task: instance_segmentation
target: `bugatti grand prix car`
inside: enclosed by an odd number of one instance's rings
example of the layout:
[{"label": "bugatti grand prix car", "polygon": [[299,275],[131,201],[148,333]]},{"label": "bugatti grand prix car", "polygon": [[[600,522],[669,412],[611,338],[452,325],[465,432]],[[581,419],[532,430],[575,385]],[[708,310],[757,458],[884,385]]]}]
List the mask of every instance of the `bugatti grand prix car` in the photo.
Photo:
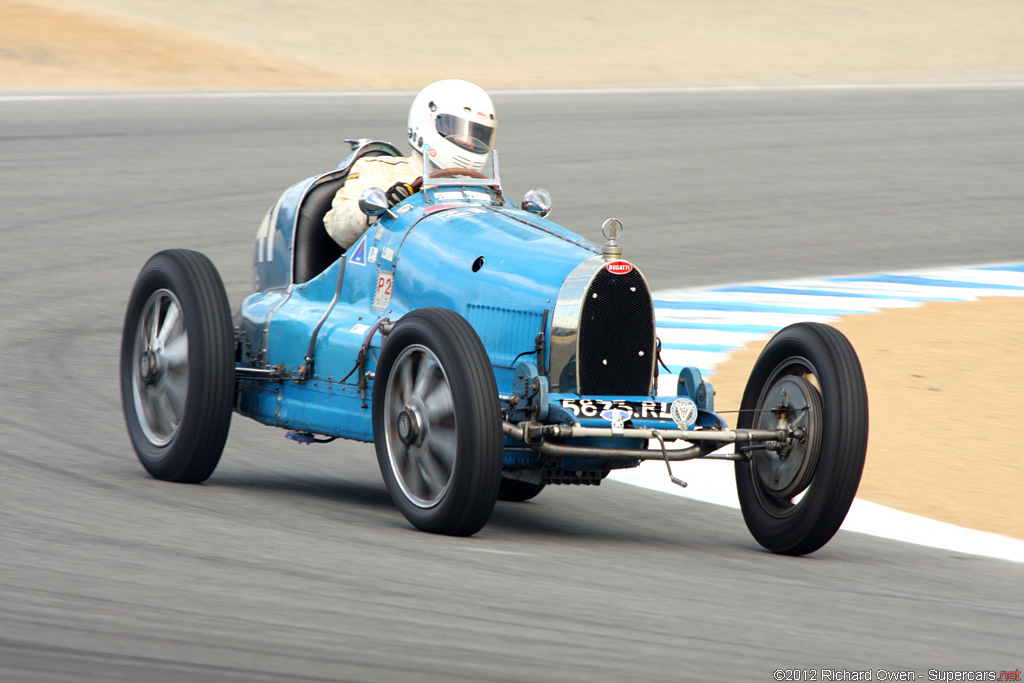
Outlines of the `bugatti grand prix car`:
[{"label": "bugatti grand prix car", "polygon": [[286,431],[289,437],[305,444],[342,438],[374,443],[384,482],[396,506],[415,527],[435,533],[470,536],[485,526],[498,499],[525,501],[552,484],[598,484],[613,469],[634,467],[645,460],[678,461],[697,458],[733,460],[742,514],[755,539],[773,552],[798,555],[816,551],[835,534],[849,510],[862,474],[868,431],[867,393],[858,358],[845,336],[827,325],[802,323],[785,328],[768,343],[751,372],[734,429],[715,411],[713,389],[696,368],[682,368],[672,395],[658,395],[659,351],[651,293],[642,273],[621,254],[619,221],[606,220],[601,247],[546,219],[551,199],[542,189],[528,192],[519,208],[503,198],[495,153],[490,174],[462,169],[426,169],[416,193],[390,209],[381,188],[364,191],[359,207],[377,222],[347,251],[328,237],[322,219],[357,158],[401,154],[386,142],[359,140],[339,167],[289,188],[271,208],[258,231],[254,256],[254,290],[232,316],[220,275],[207,257],[190,250],[163,250],[150,258],[137,278],[127,306],[121,350],[121,390],[129,436],[141,464],[157,479],[199,483],[212,475],[225,445],[232,411]]}]

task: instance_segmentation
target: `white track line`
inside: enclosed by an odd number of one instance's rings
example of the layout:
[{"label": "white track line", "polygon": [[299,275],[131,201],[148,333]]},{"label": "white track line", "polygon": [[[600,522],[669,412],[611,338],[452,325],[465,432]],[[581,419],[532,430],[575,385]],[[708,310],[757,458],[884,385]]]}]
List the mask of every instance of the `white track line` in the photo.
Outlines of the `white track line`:
[{"label": "white track line", "polygon": [[[732,352],[753,339],[769,337],[774,330],[798,319],[802,310],[814,313],[803,318],[824,321],[836,320],[852,310],[874,312],[890,308],[904,308],[935,300],[974,301],[983,296],[1024,296],[1024,264],[996,264],[956,268],[945,267],[896,273],[741,284],[705,289],[679,289],[654,292],[659,335],[665,346],[662,356],[674,371],[660,378],[659,394],[675,394],[675,373],[686,364],[708,370],[713,379],[714,368]],[[857,499],[844,523],[842,529],[953,551],[1024,563],[1024,541],[960,527]],[[739,509],[732,466],[724,462],[694,461],[672,464],[674,474],[690,484],[685,490],[670,482],[663,462],[649,461],[634,469],[613,471],[609,478],[636,486]]]}]

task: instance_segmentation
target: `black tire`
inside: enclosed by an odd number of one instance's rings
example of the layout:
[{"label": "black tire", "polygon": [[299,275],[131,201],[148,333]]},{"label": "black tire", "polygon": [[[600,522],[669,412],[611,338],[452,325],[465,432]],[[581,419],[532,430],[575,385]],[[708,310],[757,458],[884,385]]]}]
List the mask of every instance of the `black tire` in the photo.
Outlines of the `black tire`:
[{"label": "black tire", "polygon": [[868,435],[868,398],[860,362],[851,344],[837,329],[819,323],[800,323],[781,330],[765,347],[751,372],[742,401],[737,427],[774,429],[777,422],[773,409],[785,404],[792,408],[787,418],[801,422],[807,434],[784,459],[775,451],[763,448],[750,451],[750,461],[736,462],[736,480],[741,509],[748,528],[760,545],[777,554],[802,555],[817,551],[837,533],[854,499],[864,467]]},{"label": "black tire", "polygon": [[225,289],[214,264],[201,253],[185,250],[165,250],[152,256],[138,275],[128,303],[123,330],[120,363],[122,403],[130,439],[141,464],[156,479],[193,484],[207,480],[217,466],[226,440],[232,413],[234,393],[234,350],[233,327]]},{"label": "black tire", "polygon": [[429,308],[412,311],[401,318],[386,338],[377,366],[373,390],[373,425],[378,461],[386,486],[395,504],[414,526],[427,532],[463,536],[473,535],[487,523],[497,499],[503,455],[500,408],[493,370],[483,344],[469,323],[457,313],[444,309]]},{"label": "black tire", "polygon": [[538,495],[545,487],[545,484],[536,484],[502,477],[498,495],[498,500],[512,502],[523,502],[531,499]]}]

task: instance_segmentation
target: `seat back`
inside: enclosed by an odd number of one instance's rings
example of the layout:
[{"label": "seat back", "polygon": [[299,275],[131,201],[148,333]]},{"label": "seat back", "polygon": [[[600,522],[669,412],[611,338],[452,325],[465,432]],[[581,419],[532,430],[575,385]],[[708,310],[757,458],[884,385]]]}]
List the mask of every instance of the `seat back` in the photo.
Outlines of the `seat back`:
[{"label": "seat back", "polygon": [[302,203],[297,220],[294,248],[294,279],[296,283],[306,282],[322,272],[332,263],[343,255],[345,251],[328,233],[323,222],[337,192],[344,184],[347,174],[340,177],[323,183],[308,192]]},{"label": "seat back", "polygon": [[296,222],[294,246],[294,283],[306,282],[317,276],[345,253],[345,249],[332,239],[324,226],[324,218],[331,207],[336,193],[343,185],[349,174],[349,170],[358,158],[376,156],[397,156],[397,150],[389,145],[384,149],[376,145],[372,145],[353,157],[347,165],[327,175],[326,179],[315,185],[303,198]]}]

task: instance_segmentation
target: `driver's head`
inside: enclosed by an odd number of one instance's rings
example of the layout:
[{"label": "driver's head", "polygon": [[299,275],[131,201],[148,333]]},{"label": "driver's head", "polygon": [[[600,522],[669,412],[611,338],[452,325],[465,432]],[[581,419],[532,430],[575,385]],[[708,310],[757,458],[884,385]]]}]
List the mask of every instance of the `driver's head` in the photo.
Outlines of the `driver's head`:
[{"label": "driver's head", "polygon": [[423,154],[438,168],[458,167],[478,170],[482,169],[493,146],[497,122],[492,102],[486,92],[478,86],[466,81],[453,79],[438,81],[426,87],[416,96],[411,107],[408,122],[408,134],[411,146]]}]

